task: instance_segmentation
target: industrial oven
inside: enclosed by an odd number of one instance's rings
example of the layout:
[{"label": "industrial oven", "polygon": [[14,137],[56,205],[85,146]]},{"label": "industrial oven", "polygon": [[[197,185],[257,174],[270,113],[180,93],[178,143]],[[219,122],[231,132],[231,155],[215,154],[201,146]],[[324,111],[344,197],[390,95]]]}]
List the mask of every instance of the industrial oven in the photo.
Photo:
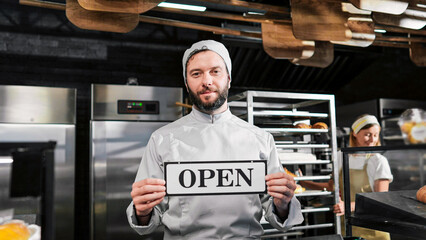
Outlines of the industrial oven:
[{"label": "industrial oven", "polygon": [[[75,135],[76,113],[76,89],[21,86],[11,86],[0,86],[0,144],[26,142],[45,142],[52,141],[57,143],[54,152],[53,211],[53,217],[52,224],[54,239],[69,240],[74,240],[74,197],[75,189],[74,185],[75,179]],[[15,218],[24,220],[29,223],[40,223],[40,199],[36,197],[11,197],[10,193],[12,158],[5,156],[0,156],[0,209],[14,209]],[[31,167],[28,165],[23,165],[19,167]],[[21,176],[25,178],[30,176]]]},{"label": "industrial oven", "polygon": [[[182,88],[137,86],[133,85],[92,85],[91,144],[91,193],[92,239],[100,240],[107,239],[113,240],[118,239],[144,239],[129,226],[125,211],[131,200],[130,192],[145,148],[152,133],[157,129],[181,117],[183,109],[174,103],[182,101],[183,95]],[[145,239],[162,239],[162,230]]]}]

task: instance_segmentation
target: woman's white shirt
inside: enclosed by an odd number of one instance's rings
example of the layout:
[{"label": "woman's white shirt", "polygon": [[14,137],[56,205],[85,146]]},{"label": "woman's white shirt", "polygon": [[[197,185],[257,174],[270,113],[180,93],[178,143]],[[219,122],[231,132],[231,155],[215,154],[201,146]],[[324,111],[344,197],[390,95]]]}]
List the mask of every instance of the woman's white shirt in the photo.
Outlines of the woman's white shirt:
[{"label": "woman's white shirt", "polygon": [[[370,185],[372,190],[374,191],[374,181],[380,179],[388,179],[391,183],[393,180],[393,178],[387,158],[380,154],[349,154],[349,169],[360,170],[362,169],[367,161],[367,173]],[[339,165],[339,170],[341,170],[343,161],[343,155],[340,151],[338,155]]]}]

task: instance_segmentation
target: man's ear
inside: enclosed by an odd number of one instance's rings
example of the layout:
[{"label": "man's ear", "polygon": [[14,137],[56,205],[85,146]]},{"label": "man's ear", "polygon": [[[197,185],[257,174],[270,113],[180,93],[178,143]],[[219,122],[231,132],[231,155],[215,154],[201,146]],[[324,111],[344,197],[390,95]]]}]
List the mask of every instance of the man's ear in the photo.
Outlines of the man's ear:
[{"label": "man's ear", "polygon": [[231,85],[231,80],[229,74],[228,76],[228,89],[230,89]]},{"label": "man's ear", "polygon": [[186,81],[185,82],[185,86],[188,93],[189,93],[189,89]]}]

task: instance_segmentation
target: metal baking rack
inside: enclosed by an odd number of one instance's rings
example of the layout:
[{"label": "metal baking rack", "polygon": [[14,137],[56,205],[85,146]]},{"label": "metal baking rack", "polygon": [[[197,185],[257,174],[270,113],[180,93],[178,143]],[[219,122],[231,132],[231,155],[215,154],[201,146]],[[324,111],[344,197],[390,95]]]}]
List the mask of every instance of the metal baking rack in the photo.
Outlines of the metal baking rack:
[{"label": "metal baking rack", "polygon": [[[331,166],[333,174],[317,175],[306,174],[308,176],[295,177],[295,180],[325,181],[334,178],[335,187],[334,191],[318,190],[308,190],[294,195],[300,200],[312,198],[323,198],[328,197],[333,199],[333,203],[326,205],[317,207],[305,205],[301,208],[305,218],[305,222],[298,226],[294,226],[290,231],[298,232],[302,231],[305,236],[309,235],[308,231],[314,231],[317,229],[328,228],[335,233],[340,234],[340,219],[332,213],[333,209],[332,205],[339,200],[338,187],[338,169],[333,166],[337,158],[336,124],[335,117],[335,108],[334,95],[259,91],[245,91],[245,92],[229,97],[229,105],[232,113],[236,115],[250,123],[260,127],[273,135],[278,153],[294,152],[312,154],[317,154],[318,151],[327,151],[331,153],[329,159],[316,158],[318,160],[281,160],[282,165],[286,167],[292,166],[296,168],[302,166],[306,168],[314,166],[321,168]],[[319,121],[327,123],[329,129],[294,128],[294,125],[299,122],[307,123],[309,125]],[[312,223],[308,219],[315,218],[314,214],[333,214],[334,218],[334,222],[320,222],[314,219]],[[277,230],[272,229],[265,220],[261,222],[265,229],[265,234],[269,234],[288,236],[289,232],[283,233]],[[328,135],[327,141],[321,140],[320,136]]]}]

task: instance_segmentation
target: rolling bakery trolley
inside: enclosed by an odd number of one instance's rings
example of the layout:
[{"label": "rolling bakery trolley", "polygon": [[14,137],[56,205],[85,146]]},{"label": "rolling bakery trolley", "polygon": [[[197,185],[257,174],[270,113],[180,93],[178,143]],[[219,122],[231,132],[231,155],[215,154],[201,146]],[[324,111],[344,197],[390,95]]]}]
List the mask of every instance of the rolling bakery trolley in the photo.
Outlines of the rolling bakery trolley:
[{"label": "rolling bakery trolley", "polygon": [[[317,235],[328,234],[332,232],[340,234],[340,219],[333,214],[333,205],[339,200],[338,169],[334,164],[337,160],[336,124],[334,95],[278,92],[258,91],[246,91],[229,98],[229,105],[232,113],[249,122],[262,128],[274,136],[279,157],[283,167],[294,173],[300,168],[305,175],[295,177],[295,181],[319,181],[326,182],[334,178],[334,187],[333,191],[323,190],[309,190],[301,188],[295,194],[302,205],[302,210],[305,220],[302,224],[294,227],[289,231],[284,233],[271,228],[267,222],[262,219],[262,224],[265,230],[265,238],[278,236]],[[328,125],[327,129],[310,128],[317,122],[322,122]],[[302,125],[307,128],[297,128],[296,126]]]}]

